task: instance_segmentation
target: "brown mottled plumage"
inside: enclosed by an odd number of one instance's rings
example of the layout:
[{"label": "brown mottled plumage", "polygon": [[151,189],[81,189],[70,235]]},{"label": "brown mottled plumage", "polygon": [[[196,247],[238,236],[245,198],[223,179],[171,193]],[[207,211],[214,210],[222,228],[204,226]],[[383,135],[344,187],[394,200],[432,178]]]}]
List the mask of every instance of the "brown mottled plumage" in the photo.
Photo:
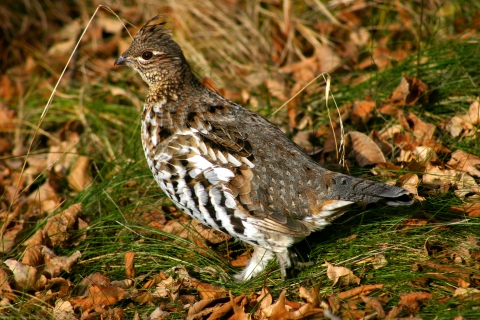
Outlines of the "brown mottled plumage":
[{"label": "brown mottled plumage", "polygon": [[240,280],[246,280],[260,273],[276,254],[280,264],[282,278],[286,273],[285,269],[291,265],[287,247],[313,232],[321,229],[346,211],[350,204],[383,202],[389,205],[408,205],[412,203],[407,190],[326,170],[316,163],[299,147],[285,136],[279,129],[257,114],[229,101],[201,84],[192,73],[179,45],[173,40],[169,31],[155,17],[145,24],[135,37],[130,48],[115,61],[115,65],[124,64],[138,71],[150,89],[142,114],[142,141],[148,164],[158,184],[179,208],[206,225],[230,234],[254,246],[255,250],[246,268],[236,277]]}]

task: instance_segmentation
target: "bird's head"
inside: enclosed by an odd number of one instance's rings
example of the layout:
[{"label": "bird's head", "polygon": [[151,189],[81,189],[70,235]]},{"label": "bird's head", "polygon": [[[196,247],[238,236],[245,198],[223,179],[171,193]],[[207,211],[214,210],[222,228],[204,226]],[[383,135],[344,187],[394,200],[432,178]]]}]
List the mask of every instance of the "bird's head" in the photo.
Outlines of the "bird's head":
[{"label": "bird's head", "polygon": [[170,30],[165,27],[166,22],[162,22],[162,16],[156,16],[148,21],[135,36],[131,45],[125,52],[116,59],[114,65],[126,65],[139,72],[145,82],[151,87],[159,84],[176,82],[180,76],[181,71],[188,66],[180,46],[173,40]]}]

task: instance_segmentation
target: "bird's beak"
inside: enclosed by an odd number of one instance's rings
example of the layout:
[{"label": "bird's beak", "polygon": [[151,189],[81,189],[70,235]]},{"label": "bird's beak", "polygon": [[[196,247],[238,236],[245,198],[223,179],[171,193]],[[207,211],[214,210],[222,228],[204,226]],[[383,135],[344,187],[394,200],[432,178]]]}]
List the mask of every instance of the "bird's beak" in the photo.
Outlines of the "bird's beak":
[{"label": "bird's beak", "polygon": [[114,64],[115,66],[117,65],[121,65],[125,64],[128,60],[124,57],[122,55],[120,56],[115,60]]}]

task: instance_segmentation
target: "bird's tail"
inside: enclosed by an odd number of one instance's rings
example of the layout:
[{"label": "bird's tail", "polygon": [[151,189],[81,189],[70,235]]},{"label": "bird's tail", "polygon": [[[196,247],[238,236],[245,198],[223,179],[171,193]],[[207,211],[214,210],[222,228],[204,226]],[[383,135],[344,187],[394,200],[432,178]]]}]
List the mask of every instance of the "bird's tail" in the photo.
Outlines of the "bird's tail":
[{"label": "bird's tail", "polygon": [[329,199],[343,200],[366,204],[379,202],[394,206],[410,205],[414,202],[409,191],[400,187],[392,186],[386,184],[349,176],[343,174],[332,172],[326,172],[323,176],[324,181],[323,185],[326,187],[325,193]]}]

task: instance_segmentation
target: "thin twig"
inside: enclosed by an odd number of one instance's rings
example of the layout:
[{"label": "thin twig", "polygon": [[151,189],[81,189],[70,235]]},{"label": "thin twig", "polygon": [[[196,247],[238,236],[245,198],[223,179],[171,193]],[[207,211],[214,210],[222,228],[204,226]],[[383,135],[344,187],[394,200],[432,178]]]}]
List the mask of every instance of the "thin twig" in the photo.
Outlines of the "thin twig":
[{"label": "thin twig", "polygon": [[[345,164],[345,152],[344,131],[343,122],[341,118],[341,114],[339,110],[338,106],[334,97],[330,90],[331,80],[331,76],[327,73],[322,73],[323,76],[326,83],[325,94],[326,105],[327,113],[332,131],[333,137],[334,137],[335,147],[336,154],[339,165],[343,167]],[[334,103],[339,116],[339,123],[341,131],[340,133],[341,137],[340,142],[340,147],[338,146],[337,139],[335,132],[335,130],[328,105],[328,102],[330,94]],[[339,152],[340,148],[341,150],[340,155]],[[325,79],[325,75],[327,76]]]},{"label": "thin twig", "polygon": [[325,79],[324,75],[327,73],[322,73],[316,77],[303,87],[294,95],[278,108],[271,114],[269,118],[273,117],[276,113],[282,109],[290,102],[295,98],[302,92],[319,78],[323,76]]}]

